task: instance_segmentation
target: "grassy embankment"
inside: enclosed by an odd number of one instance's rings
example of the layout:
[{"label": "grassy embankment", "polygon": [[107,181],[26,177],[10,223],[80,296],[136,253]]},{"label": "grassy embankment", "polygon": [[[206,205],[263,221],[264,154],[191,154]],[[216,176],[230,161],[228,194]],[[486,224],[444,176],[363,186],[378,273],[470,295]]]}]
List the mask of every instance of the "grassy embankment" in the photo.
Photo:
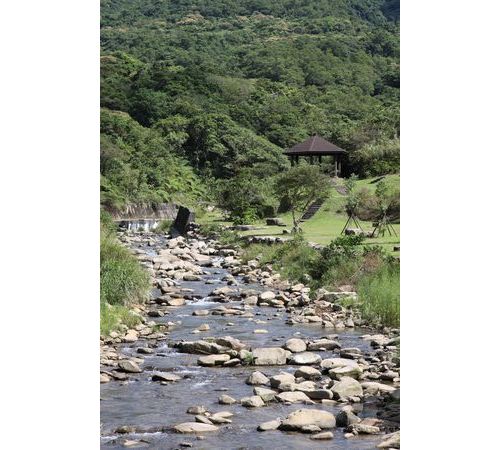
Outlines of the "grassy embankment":
[{"label": "grassy embankment", "polygon": [[142,302],[146,298],[150,284],[149,276],[130,252],[117,241],[113,223],[109,215],[101,213],[100,263],[100,330],[102,335],[108,335],[111,331],[119,329],[121,324],[131,327],[140,322],[140,318],[129,309],[130,304]]},{"label": "grassy embankment", "polygon": [[[326,200],[317,213],[310,219],[305,222],[301,225],[305,239],[310,242],[326,245],[339,236],[346,222],[347,217],[344,211],[344,205],[347,197],[333,190],[330,197]],[[367,239],[363,245],[372,245],[381,246],[387,251],[396,256],[400,252],[394,252],[393,247],[400,244],[400,224],[394,224],[393,226],[399,236],[391,236],[387,233],[383,236]],[[272,226],[267,226],[264,221],[259,221],[254,224],[260,229],[240,232],[238,233],[242,236],[260,236],[258,235],[288,237],[288,235],[282,235],[282,227]],[[211,213],[208,213],[199,221],[204,224],[212,224],[231,225],[231,222],[224,221],[222,214],[218,210]],[[366,188],[374,192],[381,177],[359,180],[356,183],[356,189]],[[292,218],[290,213],[278,215],[286,225],[287,230],[292,227]],[[389,175],[383,178],[390,183],[399,183],[399,175]],[[366,231],[372,231],[372,222],[360,221],[362,228]]]}]

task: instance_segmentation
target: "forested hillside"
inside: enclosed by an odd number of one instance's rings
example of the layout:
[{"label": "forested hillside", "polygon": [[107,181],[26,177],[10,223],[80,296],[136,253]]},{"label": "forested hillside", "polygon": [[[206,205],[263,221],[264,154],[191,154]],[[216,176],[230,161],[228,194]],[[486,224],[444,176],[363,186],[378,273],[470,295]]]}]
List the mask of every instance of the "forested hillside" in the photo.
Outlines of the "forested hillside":
[{"label": "forested hillside", "polygon": [[261,178],[272,176],[289,165],[281,151],[316,132],[349,151],[349,163],[346,168],[364,176],[399,171],[399,1],[374,0],[214,0],[201,2],[192,0],[101,0],[101,103],[103,107],[101,165],[103,202],[117,206],[133,201],[152,202],[171,200],[182,192],[185,198],[199,198],[217,178],[229,179],[242,170]]}]

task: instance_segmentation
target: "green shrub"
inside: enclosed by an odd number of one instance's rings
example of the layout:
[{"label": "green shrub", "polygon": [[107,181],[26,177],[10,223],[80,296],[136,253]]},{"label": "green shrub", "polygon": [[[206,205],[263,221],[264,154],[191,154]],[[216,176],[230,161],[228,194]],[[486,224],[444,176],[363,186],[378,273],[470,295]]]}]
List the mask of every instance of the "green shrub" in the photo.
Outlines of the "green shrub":
[{"label": "green shrub", "polygon": [[373,323],[379,323],[384,326],[394,327],[398,327],[400,323],[400,274],[399,267],[394,264],[387,263],[374,273],[362,277],[358,285],[358,293],[361,304],[361,313],[363,318]]},{"label": "green shrub", "polygon": [[130,311],[127,307],[119,305],[111,305],[101,302],[100,315],[100,333],[103,335],[109,335],[110,332],[118,329],[121,324],[125,325],[130,328],[140,323],[140,317],[136,314]]}]

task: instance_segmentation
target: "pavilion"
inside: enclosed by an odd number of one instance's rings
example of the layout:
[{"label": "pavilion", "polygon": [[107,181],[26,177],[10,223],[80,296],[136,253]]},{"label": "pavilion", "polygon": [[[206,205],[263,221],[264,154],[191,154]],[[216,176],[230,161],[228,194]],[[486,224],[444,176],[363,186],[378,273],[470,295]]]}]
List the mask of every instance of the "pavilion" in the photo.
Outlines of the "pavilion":
[{"label": "pavilion", "polygon": [[322,156],[326,156],[331,155],[335,176],[339,176],[341,171],[341,156],[347,153],[347,151],[327,141],[318,135],[314,135],[306,140],[292,147],[284,152],[285,155],[289,156],[292,165],[298,164],[300,156],[309,157],[309,162],[312,164],[314,160],[315,155],[320,164],[322,161]]}]

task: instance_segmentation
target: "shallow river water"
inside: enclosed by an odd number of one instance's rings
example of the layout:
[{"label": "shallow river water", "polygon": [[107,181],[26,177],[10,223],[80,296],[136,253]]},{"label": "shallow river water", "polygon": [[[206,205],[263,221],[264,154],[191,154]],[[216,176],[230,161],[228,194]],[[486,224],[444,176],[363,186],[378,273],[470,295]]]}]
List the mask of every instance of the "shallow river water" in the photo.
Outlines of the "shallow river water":
[{"label": "shallow river water", "polygon": [[[192,294],[201,299],[189,301],[185,306],[170,309],[170,314],[153,320],[159,323],[181,321],[159,345],[151,355],[137,355],[135,348],[145,346],[145,341],[122,345],[121,351],[132,356],[144,356],[143,373],[132,375],[127,383],[113,381],[101,385],[101,449],[123,448],[124,439],[148,441],[132,448],[169,449],[181,448],[180,443],[192,443],[192,448],[203,449],[363,449],[374,448],[381,440],[381,436],[369,436],[352,439],[344,438],[342,429],[335,429],[333,441],[312,441],[307,434],[277,431],[257,432],[259,424],[279,417],[283,418],[292,411],[303,408],[325,409],[335,414],[341,407],[320,404],[312,405],[272,403],[265,407],[248,409],[237,404],[231,405],[218,405],[218,396],[225,394],[237,399],[253,394],[253,386],[245,385],[245,378],[256,369],[270,376],[282,371],[294,372],[298,366],[230,367],[203,367],[196,365],[199,355],[179,353],[168,345],[169,341],[196,340],[211,336],[232,336],[252,347],[280,346],[290,337],[318,338],[330,333],[318,324],[289,325],[285,323],[288,314],[269,307],[254,307],[254,319],[267,322],[258,324],[248,318],[220,315],[192,316],[193,309],[214,309],[222,304],[205,300],[211,291],[227,284],[220,279],[229,273],[223,268],[205,268],[204,280],[196,282],[181,282],[182,287],[193,290]],[[170,432],[129,434],[124,437],[113,433],[116,428],[124,425],[136,427],[172,426],[184,422],[194,421],[194,416],[185,412],[189,406],[204,405],[210,412],[229,411],[234,414],[231,424],[221,425],[218,432],[205,434],[203,440],[198,440],[196,436]],[[364,351],[369,349],[368,343],[360,338],[362,330],[340,332],[338,340],[343,347],[357,347]],[[182,377],[180,381],[166,385],[150,381],[153,370],[170,371]],[[376,413],[375,407],[365,403],[360,415],[374,417]],[[202,324],[209,324],[211,330],[195,334],[191,332]],[[242,284],[238,288],[263,290],[263,286]],[[336,356],[332,351],[318,352],[324,358]],[[241,306],[240,302],[223,303],[225,307]],[[254,329],[266,329],[268,334],[254,334]],[[215,284],[206,284],[206,280],[215,280]]]}]

